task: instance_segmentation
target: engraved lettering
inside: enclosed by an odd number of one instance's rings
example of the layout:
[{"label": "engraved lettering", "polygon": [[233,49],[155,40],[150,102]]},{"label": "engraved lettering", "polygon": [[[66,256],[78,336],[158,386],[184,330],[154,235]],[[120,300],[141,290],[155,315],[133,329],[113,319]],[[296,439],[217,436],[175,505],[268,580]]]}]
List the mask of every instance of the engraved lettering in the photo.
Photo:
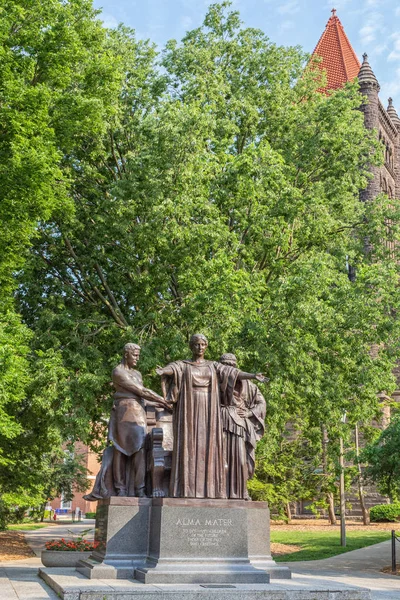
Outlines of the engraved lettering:
[{"label": "engraved lettering", "polygon": [[187,519],[183,518],[185,519],[178,519],[178,522],[177,520],[176,525],[180,525],[185,527],[190,526],[197,526],[201,525],[200,520],[198,519]]},{"label": "engraved lettering", "polygon": [[222,519],[213,519],[215,520],[210,519],[206,519],[205,524],[207,526],[224,526],[222,527],[232,526],[232,520],[230,519],[224,519],[220,518]]}]

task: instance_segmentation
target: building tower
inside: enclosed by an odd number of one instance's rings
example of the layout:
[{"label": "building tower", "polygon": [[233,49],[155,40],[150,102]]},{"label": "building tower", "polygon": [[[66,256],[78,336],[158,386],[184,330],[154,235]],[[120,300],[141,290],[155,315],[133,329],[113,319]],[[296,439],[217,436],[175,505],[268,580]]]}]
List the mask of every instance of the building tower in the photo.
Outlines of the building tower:
[{"label": "building tower", "polygon": [[385,162],[382,168],[371,168],[374,176],[368,185],[367,189],[361,192],[361,200],[373,200],[380,192],[384,192],[391,198],[400,198],[400,120],[390,98],[387,111],[379,99],[380,85],[369,63],[367,54],[363,54],[363,61],[361,65],[344,30],[343,26],[334,8],[332,14],[312,54],[320,58],[319,67],[326,71],[327,83],[320,91],[324,93],[341,88],[346,82],[353,81],[357,76],[360,86],[360,93],[366,98],[362,105],[366,128],[375,130],[377,135],[384,145],[385,149]]},{"label": "building tower", "polygon": [[[379,96],[380,86],[368,62],[368,55],[364,53],[363,58],[363,62],[358,75],[360,87],[360,92],[365,99],[362,105],[362,110],[364,114],[364,121],[366,128],[376,130],[378,136],[379,126]],[[371,167],[371,171],[374,176],[368,183],[368,187],[359,194],[362,201],[373,200],[380,192],[380,180],[379,173],[380,169],[376,167]]]},{"label": "building tower", "polygon": [[[379,99],[380,85],[369,63],[367,54],[363,54],[363,62],[360,64],[334,8],[332,14],[316,47],[313,52],[313,56],[318,56],[321,60],[318,67],[326,71],[327,84],[318,91],[327,94],[358,78],[361,93],[363,97],[361,108],[364,115],[364,122],[367,129],[375,131],[377,139],[381,141],[384,147],[384,164],[380,167],[370,167],[373,177],[369,181],[366,189],[360,192],[360,200],[365,201],[374,201],[381,192],[385,193],[390,198],[400,198],[400,119],[393,105],[391,97],[386,110]],[[380,427],[386,427],[390,420],[390,408],[386,401],[388,397],[383,393],[378,395],[381,400],[382,416]],[[366,501],[369,506],[384,501],[373,488],[366,486]],[[397,388],[392,397],[400,403],[400,364],[393,370],[397,380]],[[357,495],[353,489],[354,497],[349,499],[353,502],[353,515],[359,512]],[[386,241],[389,248],[392,242]],[[371,348],[372,353],[377,349]]]},{"label": "building tower", "polygon": [[339,19],[336,15],[336,10],[332,8],[332,14],[312,54],[322,59],[318,67],[326,72],[327,81],[326,86],[320,89],[321,92],[326,92],[337,89],[343,86],[346,82],[354,80],[358,75],[360,68],[360,63],[355,52],[352,47],[349,40]]}]

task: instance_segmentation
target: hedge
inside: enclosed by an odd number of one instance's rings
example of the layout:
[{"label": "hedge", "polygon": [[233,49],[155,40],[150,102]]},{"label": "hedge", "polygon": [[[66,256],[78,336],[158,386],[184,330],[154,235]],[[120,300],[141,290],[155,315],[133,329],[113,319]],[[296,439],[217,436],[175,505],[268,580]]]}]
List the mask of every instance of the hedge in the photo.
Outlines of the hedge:
[{"label": "hedge", "polygon": [[371,521],[376,522],[395,522],[400,520],[400,503],[398,502],[391,504],[382,504],[373,506],[370,510],[370,517]]},{"label": "hedge", "polygon": [[85,518],[94,519],[96,516],[96,512],[86,512],[85,517]]}]

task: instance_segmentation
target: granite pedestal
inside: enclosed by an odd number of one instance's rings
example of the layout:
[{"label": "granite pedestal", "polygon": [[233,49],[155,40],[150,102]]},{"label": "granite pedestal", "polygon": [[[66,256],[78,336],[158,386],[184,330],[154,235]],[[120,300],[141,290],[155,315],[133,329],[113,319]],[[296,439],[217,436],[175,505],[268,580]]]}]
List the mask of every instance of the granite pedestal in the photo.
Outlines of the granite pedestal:
[{"label": "granite pedestal", "polygon": [[96,531],[95,540],[100,543],[98,549],[87,559],[78,564],[77,570],[90,579],[135,579],[143,583],[205,584],[236,583],[267,583],[270,577],[279,578],[291,578],[289,568],[279,566],[270,558],[269,511],[267,503],[229,500],[175,498],[127,498],[113,497],[99,502],[96,519]]},{"label": "granite pedestal", "polygon": [[148,498],[122,497],[115,497],[103,500],[99,500],[96,515],[95,541],[99,543],[98,547],[89,558],[78,563],[77,570],[90,579],[132,579],[136,567],[144,565],[148,551],[148,541],[150,521],[150,514],[152,499]]},{"label": "granite pedestal", "polygon": [[[171,583],[178,584],[195,583],[199,584],[224,583],[269,583],[269,575],[266,571],[254,567],[250,562],[248,554],[248,525],[247,512],[252,510],[253,503],[244,501],[186,498],[155,498],[152,503],[148,554],[145,566],[135,569],[135,579],[144,583]],[[254,503],[260,509],[269,517],[267,503]]]},{"label": "granite pedestal", "polygon": [[246,502],[247,514],[248,548],[248,556],[251,563],[254,567],[264,570],[269,574],[271,579],[291,579],[291,572],[288,567],[277,564],[271,557],[270,546],[270,511],[266,502]]}]

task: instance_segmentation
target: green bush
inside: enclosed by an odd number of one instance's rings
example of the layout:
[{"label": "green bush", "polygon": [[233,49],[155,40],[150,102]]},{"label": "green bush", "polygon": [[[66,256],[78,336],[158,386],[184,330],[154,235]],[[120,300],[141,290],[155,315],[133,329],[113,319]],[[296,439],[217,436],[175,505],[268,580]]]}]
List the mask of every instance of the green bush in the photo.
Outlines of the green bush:
[{"label": "green bush", "polygon": [[389,522],[395,522],[400,520],[400,502],[390,504],[382,504],[373,506],[370,510],[370,517],[371,521],[376,522],[388,521]]},{"label": "green bush", "polygon": [[96,516],[96,512],[86,512],[85,517],[86,518],[94,519]]}]

